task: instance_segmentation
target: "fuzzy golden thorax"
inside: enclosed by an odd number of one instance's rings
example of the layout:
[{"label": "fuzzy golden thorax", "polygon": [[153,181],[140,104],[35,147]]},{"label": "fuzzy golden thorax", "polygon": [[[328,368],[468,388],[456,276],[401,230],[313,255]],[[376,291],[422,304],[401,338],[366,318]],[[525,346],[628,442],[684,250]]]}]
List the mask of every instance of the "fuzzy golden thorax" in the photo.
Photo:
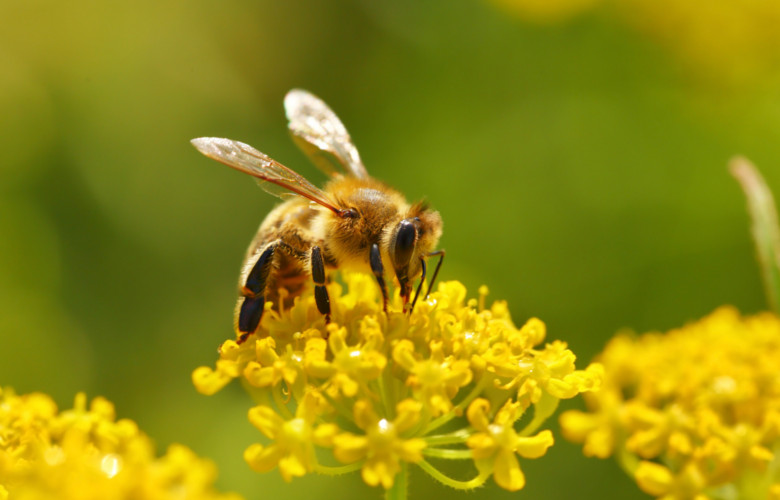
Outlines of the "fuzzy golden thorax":
[{"label": "fuzzy golden thorax", "polygon": [[[431,210],[423,203],[409,204],[399,192],[376,180],[339,177],[331,181],[325,188],[338,208],[352,211],[354,216],[344,217],[332,212],[321,211],[319,232],[324,235],[325,252],[339,267],[371,272],[369,264],[370,247],[375,243],[379,246],[385,271],[394,272],[401,282],[418,276],[421,271],[420,258],[431,252],[435,247],[441,234],[442,226],[441,218],[437,212]],[[416,228],[411,251],[402,269],[396,264],[395,251],[400,225],[406,220],[413,221]]]}]

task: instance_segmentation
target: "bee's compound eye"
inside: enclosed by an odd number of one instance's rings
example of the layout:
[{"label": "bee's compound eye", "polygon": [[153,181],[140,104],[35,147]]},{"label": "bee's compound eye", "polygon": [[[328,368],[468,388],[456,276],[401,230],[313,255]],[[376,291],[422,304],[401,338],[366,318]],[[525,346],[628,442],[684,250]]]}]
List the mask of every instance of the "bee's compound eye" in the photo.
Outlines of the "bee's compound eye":
[{"label": "bee's compound eye", "polygon": [[353,208],[348,208],[350,209],[343,209],[339,212],[339,216],[343,218],[349,218],[353,219],[359,217],[359,214],[357,210]]},{"label": "bee's compound eye", "polygon": [[393,249],[394,250],[393,257],[395,267],[399,268],[407,266],[410,260],[414,250],[418,236],[418,232],[416,226],[413,221],[407,219],[401,221],[397,227]]}]

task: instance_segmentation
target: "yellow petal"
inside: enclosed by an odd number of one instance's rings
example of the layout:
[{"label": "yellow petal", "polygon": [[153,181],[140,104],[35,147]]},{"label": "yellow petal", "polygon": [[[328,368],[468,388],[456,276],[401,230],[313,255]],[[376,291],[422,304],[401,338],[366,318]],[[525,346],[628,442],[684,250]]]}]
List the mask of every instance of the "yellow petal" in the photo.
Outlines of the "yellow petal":
[{"label": "yellow petal", "polygon": [[493,456],[497,448],[497,445],[494,439],[486,433],[479,433],[471,435],[467,440],[466,444],[472,451],[474,458],[477,459],[489,458]]},{"label": "yellow petal", "polygon": [[398,456],[405,461],[412,463],[418,462],[423,459],[422,451],[427,445],[425,440],[420,438],[415,438],[413,439],[409,439],[402,442],[401,446],[396,449]]},{"label": "yellow petal", "polygon": [[284,421],[272,408],[261,405],[250,409],[248,414],[250,422],[268,437],[271,439],[275,439],[275,438],[284,425]]},{"label": "yellow petal", "polygon": [[508,450],[501,450],[496,457],[494,468],[494,479],[497,484],[508,491],[517,491],[521,489],[525,486],[525,477],[519,465],[516,455]]},{"label": "yellow petal", "polygon": [[488,413],[490,409],[490,403],[485,398],[476,398],[469,406],[467,410],[467,418],[471,425],[471,426],[480,431],[487,432],[488,428],[491,423],[488,417]]},{"label": "yellow petal", "polygon": [[651,462],[641,461],[635,472],[635,479],[640,488],[646,493],[656,496],[660,496],[666,494],[671,488],[674,477],[669,469],[661,465]]},{"label": "yellow petal", "polygon": [[549,430],[545,430],[532,437],[518,438],[517,444],[515,450],[517,453],[525,458],[538,458],[546,454],[547,451],[554,443],[553,433]]},{"label": "yellow petal", "polygon": [[208,395],[213,395],[221,389],[231,381],[232,377],[227,375],[223,372],[219,371],[213,371],[210,367],[202,366],[193,371],[192,376],[192,381],[196,388],[201,394]]},{"label": "yellow petal", "polygon": [[308,472],[306,466],[297,455],[289,454],[280,459],[278,464],[280,473],[286,482],[290,482],[293,477],[302,477]]},{"label": "yellow petal", "polygon": [[348,433],[343,433],[333,437],[334,455],[336,459],[344,463],[352,463],[361,460],[366,456],[367,446],[367,439],[363,436],[358,436]]},{"label": "yellow petal", "polygon": [[377,459],[367,461],[363,467],[361,473],[365,482],[371,486],[375,486],[381,483],[385,489],[391,488],[394,482],[394,477],[401,470],[397,462]]},{"label": "yellow petal", "polygon": [[265,448],[262,444],[252,444],[244,451],[244,459],[250,466],[254,470],[260,472],[266,472],[276,467],[281,457],[280,451],[278,447],[273,445]]}]

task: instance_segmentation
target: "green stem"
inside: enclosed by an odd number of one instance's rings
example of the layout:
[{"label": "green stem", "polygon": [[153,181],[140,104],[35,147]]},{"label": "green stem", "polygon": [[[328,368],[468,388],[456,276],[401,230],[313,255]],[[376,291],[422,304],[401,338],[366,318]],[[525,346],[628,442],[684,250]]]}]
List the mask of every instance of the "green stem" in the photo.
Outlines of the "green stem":
[{"label": "green stem", "polygon": [[469,427],[447,434],[428,436],[424,438],[428,446],[437,446],[449,444],[458,444],[463,443],[474,433],[473,429]]},{"label": "green stem", "polygon": [[741,157],[735,157],[730,163],[730,169],[731,173],[741,185],[747,199],[749,212],[752,220],[752,232],[768,302],[771,308],[776,312],[780,312],[780,228],[778,224],[777,212],[772,194],[761,175],[754,165],[746,159]]},{"label": "green stem", "polygon": [[276,387],[271,388],[271,392],[274,401],[279,411],[285,419],[289,420],[295,417],[290,411],[281,393],[281,390],[279,386],[274,386]]},{"label": "green stem", "polygon": [[560,400],[546,392],[543,392],[541,398],[534,406],[534,415],[532,421],[523,429],[518,434],[521,436],[529,436],[539,428],[556,410]]},{"label": "green stem", "polygon": [[402,461],[400,465],[401,466],[401,470],[396,476],[392,487],[385,491],[385,500],[406,500],[408,493],[408,464]]},{"label": "green stem", "polygon": [[423,454],[427,456],[445,459],[473,459],[473,455],[471,449],[459,449],[455,450],[451,449],[429,448],[423,449]]},{"label": "green stem", "polygon": [[490,476],[491,472],[487,471],[481,472],[474,478],[468,481],[457,481],[445,475],[424,459],[416,464],[435,479],[447,486],[460,490],[468,490],[476,488],[482,485]]},{"label": "green stem", "polygon": [[623,447],[617,448],[615,449],[620,450],[616,455],[617,461],[620,466],[629,477],[633,478],[637,469],[639,465],[640,461],[639,457],[633,454],[627,450]]},{"label": "green stem", "polygon": [[317,464],[314,467],[314,471],[321,474],[325,475],[334,476],[345,474],[359,470],[363,464],[363,460],[355,463],[347,465],[336,467]]},{"label": "green stem", "polygon": [[328,395],[326,391],[322,391],[321,394],[336,411],[345,419],[350,422],[352,422],[354,417],[353,412],[348,408],[340,401],[334,399]]},{"label": "green stem", "polygon": [[486,374],[481,377],[479,381],[465,398],[458,403],[452,410],[432,421],[424,430],[421,435],[425,435],[442,426],[457,416],[462,415],[463,411],[483,390],[489,381],[493,379]]}]

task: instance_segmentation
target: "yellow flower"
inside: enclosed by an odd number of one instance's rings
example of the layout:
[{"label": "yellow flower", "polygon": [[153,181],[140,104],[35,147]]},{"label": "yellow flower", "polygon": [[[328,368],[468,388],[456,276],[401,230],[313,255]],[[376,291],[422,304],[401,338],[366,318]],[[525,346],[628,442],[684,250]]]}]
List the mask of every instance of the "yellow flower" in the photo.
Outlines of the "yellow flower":
[{"label": "yellow flower", "polygon": [[615,453],[643,490],[661,498],[680,498],[711,497],[725,488],[734,488],[739,498],[767,498],[775,485],[780,484],[780,369],[780,319],[769,313],[743,319],[733,308],[723,307],[702,320],[664,334],[650,333],[635,338],[622,333],[611,341],[599,358],[606,371],[606,379],[602,391],[587,394],[586,402],[590,412],[571,411],[561,415],[561,425],[566,439],[585,443],[584,453],[602,458]]},{"label": "yellow flower", "polygon": [[392,421],[379,417],[368,400],[361,400],[355,403],[354,410],[355,424],[366,433],[359,436],[348,432],[340,434],[333,439],[334,456],[342,462],[349,463],[365,460],[362,470],[362,477],[367,484],[374,486],[381,484],[386,490],[392,486],[396,475],[400,470],[400,460],[415,463],[422,459],[422,451],[426,445],[425,439],[417,438],[404,439],[403,434],[419,421],[422,404],[409,399],[397,403],[396,418]]},{"label": "yellow flower", "polygon": [[[512,322],[507,305],[501,301],[485,307],[486,288],[481,288],[479,299],[467,299],[466,287],[455,281],[442,283],[428,298],[419,300],[412,314],[405,313],[398,292],[391,298],[387,315],[373,277],[362,274],[344,274],[345,286],[335,282],[327,285],[332,307],[331,322],[326,326],[310,292],[298,296],[293,306],[282,311],[267,309],[257,333],[240,346],[233,340],[224,341],[215,368],[197,368],[192,381],[203,394],[212,394],[232,379],[239,378],[259,404],[250,411],[250,421],[272,442],[267,445],[255,444],[246,449],[245,458],[257,472],[278,468],[285,481],[312,472],[335,475],[360,469],[365,483],[390,489],[399,483],[396,476],[406,470],[406,464],[415,464],[440,481],[455,488],[472,489],[483,483],[493,473],[501,486],[516,490],[523,484],[516,479],[519,468],[515,454],[531,459],[543,455],[528,448],[552,445],[548,432],[529,437],[554,411],[558,401],[598,387],[603,376],[598,365],[576,371],[572,352],[561,341],[542,345],[546,334],[543,322],[534,318],[518,329]],[[482,396],[503,409],[496,416],[502,427],[500,436],[489,433],[496,425],[463,418],[467,407]],[[473,461],[479,475],[463,482],[452,478],[429,463],[426,458]],[[514,430],[516,420],[533,405],[533,419],[522,428]]]},{"label": "yellow flower", "polygon": [[73,409],[60,412],[49,396],[37,393],[19,396],[9,389],[1,389],[0,394],[0,498],[83,500],[113,499],[154,500],[208,499],[239,500],[238,495],[217,493],[212,487],[217,471],[211,462],[201,459],[184,446],[173,444],[162,457],[156,457],[151,440],[130,420],[116,420],[113,405],[103,398],[95,398],[88,409],[85,394],[77,395]]},{"label": "yellow flower", "polygon": [[532,437],[519,436],[513,425],[523,414],[520,404],[509,401],[497,412],[491,424],[489,417],[490,403],[484,399],[476,399],[468,408],[467,417],[472,426],[478,432],[470,436],[465,444],[472,449],[477,467],[492,470],[497,484],[510,491],[517,491],[525,486],[525,477],[516,458],[516,454],[526,458],[540,458],[554,442],[551,431],[545,430]]},{"label": "yellow flower", "polygon": [[244,458],[255,471],[264,472],[272,469],[278,465],[283,478],[289,482],[296,476],[302,476],[313,470],[315,463],[315,443],[325,443],[322,432],[316,433],[312,426],[317,413],[317,406],[324,403],[315,392],[309,392],[299,406],[295,418],[285,420],[267,406],[256,406],[249,411],[249,419],[264,435],[274,441],[272,445],[254,444],[245,451]]},{"label": "yellow flower", "polygon": [[395,362],[409,373],[406,383],[413,388],[416,399],[421,400],[425,403],[432,415],[437,416],[452,410],[452,399],[460,388],[470,383],[472,379],[469,360],[459,359],[452,355],[446,357],[443,353],[442,341],[431,341],[429,355],[425,360],[415,351],[414,344],[409,340],[401,340],[396,345],[393,351],[393,358]]},{"label": "yellow flower", "polygon": [[[306,360],[307,364],[307,373],[315,377],[328,380],[324,388],[328,394],[337,397],[339,393],[347,397],[355,397],[359,391],[366,393],[371,391],[365,384],[378,378],[382,373],[387,362],[385,356],[377,349],[381,340],[381,333],[372,338],[368,338],[367,342],[351,346],[347,344],[347,329],[330,327],[327,343],[324,339],[315,338],[307,342]],[[332,359],[328,359],[328,353],[332,353]]]}]

